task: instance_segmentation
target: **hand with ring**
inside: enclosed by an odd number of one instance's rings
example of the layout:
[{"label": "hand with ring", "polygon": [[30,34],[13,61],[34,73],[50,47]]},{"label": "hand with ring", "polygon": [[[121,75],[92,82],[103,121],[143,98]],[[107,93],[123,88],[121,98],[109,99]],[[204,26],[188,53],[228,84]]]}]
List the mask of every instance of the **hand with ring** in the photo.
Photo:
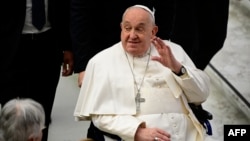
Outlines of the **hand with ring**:
[{"label": "hand with ring", "polygon": [[143,128],[139,127],[136,132],[135,137],[134,136],[135,141],[170,141],[171,135],[167,132],[161,129],[157,128]]},{"label": "hand with ring", "polygon": [[155,136],[154,141],[158,141],[159,140],[157,136],[156,138]]}]

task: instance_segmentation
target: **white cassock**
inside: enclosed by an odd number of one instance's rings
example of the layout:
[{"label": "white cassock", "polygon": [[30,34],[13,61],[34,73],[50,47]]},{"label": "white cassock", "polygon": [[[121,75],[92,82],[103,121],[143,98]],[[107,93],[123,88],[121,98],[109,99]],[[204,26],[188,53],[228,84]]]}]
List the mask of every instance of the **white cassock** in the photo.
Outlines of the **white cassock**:
[{"label": "white cassock", "polygon": [[[138,58],[126,54],[120,42],[109,48],[104,50],[93,57],[89,62],[86,69],[84,78],[74,113],[76,120],[88,120],[92,119],[93,123],[101,130],[120,136],[124,141],[133,141],[135,133],[138,127],[142,122],[146,122],[146,127],[155,127],[163,129],[171,134],[171,141],[204,141],[205,130],[196,118],[187,103],[201,103],[205,101],[209,94],[209,77],[202,71],[196,68],[191,60],[180,46],[171,42],[165,41],[170,47],[177,60],[180,61],[187,71],[186,75],[180,77],[174,74],[170,69],[165,67],[158,62],[150,59],[146,73],[145,70],[149,55]],[[139,88],[143,79],[140,92],[142,97],[146,101],[139,103],[140,111],[136,112],[136,104],[135,97],[137,92],[136,83]],[[150,56],[159,56],[158,52],[152,44]],[[136,84],[133,82],[135,77]],[[106,140],[110,140],[106,136]],[[144,72],[145,76],[143,81]]]}]

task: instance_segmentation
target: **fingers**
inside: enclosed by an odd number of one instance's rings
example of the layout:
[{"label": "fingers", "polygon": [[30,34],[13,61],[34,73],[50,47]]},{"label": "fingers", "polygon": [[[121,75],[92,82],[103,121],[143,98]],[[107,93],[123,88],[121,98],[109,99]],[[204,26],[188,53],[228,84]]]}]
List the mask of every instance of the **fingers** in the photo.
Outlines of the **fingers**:
[{"label": "fingers", "polygon": [[171,141],[170,138],[164,138],[166,139],[156,137],[152,140],[155,141]]},{"label": "fingers", "polygon": [[158,135],[159,136],[155,136],[153,139],[153,141],[171,141],[170,137],[166,136]]},{"label": "fingers", "polygon": [[159,43],[159,39],[156,37],[154,38],[153,38],[151,42],[153,43],[157,50],[163,49],[162,48],[162,47]]},{"label": "fingers", "polygon": [[80,82],[78,78],[78,87],[81,88],[82,82],[81,80]]},{"label": "fingers", "polygon": [[138,141],[142,141],[140,140],[147,141],[170,141],[170,134],[163,130],[158,128],[138,128],[138,129],[135,136],[135,140]]},{"label": "fingers", "polygon": [[158,37],[154,37],[152,40],[152,42],[155,46],[157,49],[158,50],[166,48],[167,46],[163,41],[163,40]]},{"label": "fingers", "polygon": [[62,76],[67,76],[72,75],[73,71],[73,69],[72,65],[68,64],[63,64],[63,66],[62,70],[63,68],[62,72]]},{"label": "fingers", "polygon": [[157,61],[163,64],[164,66],[164,59],[167,54],[166,47],[166,46],[162,40],[158,37],[154,37],[151,42],[152,42],[153,46],[154,45],[160,56],[152,56],[151,59],[155,61]]},{"label": "fingers", "polygon": [[170,135],[170,134],[162,130],[158,129],[157,128],[157,133],[155,137],[154,136],[154,140],[158,139],[158,141],[170,141],[171,136]]},{"label": "fingers", "polygon": [[84,77],[85,71],[83,71],[79,73],[78,78],[78,87],[81,87],[82,83]]},{"label": "fingers", "polygon": [[163,40],[158,37],[154,40],[158,42],[158,43],[162,48],[167,46],[163,41]]},{"label": "fingers", "polygon": [[80,88],[82,84],[82,76],[81,78],[79,74],[78,81],[78,87]]}]

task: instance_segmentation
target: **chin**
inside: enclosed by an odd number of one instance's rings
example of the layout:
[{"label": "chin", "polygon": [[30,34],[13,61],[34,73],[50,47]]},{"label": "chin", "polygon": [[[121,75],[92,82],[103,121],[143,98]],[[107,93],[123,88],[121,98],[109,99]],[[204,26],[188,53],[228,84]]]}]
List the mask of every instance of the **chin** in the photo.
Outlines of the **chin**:
[{"label": "chin", "polygon": [[132,48],[134,49],[130,48],[127,50],[128,53],[134,56],[136,56],[140,53],[138,53],[138,49],[136,49]]}]

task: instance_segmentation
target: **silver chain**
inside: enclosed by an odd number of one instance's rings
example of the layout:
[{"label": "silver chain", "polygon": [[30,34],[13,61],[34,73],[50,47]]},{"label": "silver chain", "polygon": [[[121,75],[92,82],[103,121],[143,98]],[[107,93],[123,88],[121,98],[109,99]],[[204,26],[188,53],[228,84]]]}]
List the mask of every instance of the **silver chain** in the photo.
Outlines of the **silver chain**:
[{"label": "silver chain", "polygon": [[[144,74],[142,80],[140,84],[140,85],[139,87],[136,81],[134,72],[130,63],[128,57],[127,53],[124,51],[129,65],[131,72],[132,73],[135,85],[136,85],[137,91],[136,97],[140,97],[140,90],[144,81],[144,80],[146,73],[147,69],[148,69],[150,57],[151,47],[150,48],[150,52],[148,54],[148,58],[147,63]],[[139,104],[137,107],[137,111],[139,111]]]}]

